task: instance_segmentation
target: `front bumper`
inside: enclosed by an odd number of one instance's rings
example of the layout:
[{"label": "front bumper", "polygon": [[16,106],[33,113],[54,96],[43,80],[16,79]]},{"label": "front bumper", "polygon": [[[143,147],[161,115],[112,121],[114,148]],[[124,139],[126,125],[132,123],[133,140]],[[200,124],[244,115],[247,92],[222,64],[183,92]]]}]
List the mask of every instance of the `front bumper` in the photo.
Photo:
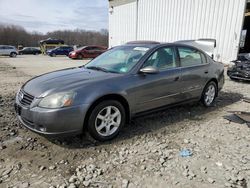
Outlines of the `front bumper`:
[{"label": "front bumper", "polygon": [[88,107],[88,105],[81,105],[56,109],[47,109],[38,107],[28,108],[30,107],[25,107],[20,104],[18,100],[16,100],[15,107],[18,119],[25,127],[32,131],[45,136],[59,137],[70,136],[80,134],[83,132],[83,128],[84,120]]},{"label": "front bumper", "polygon": [[67,57],[74,59],[75,59],[77,58],[77,54],[69,54],[69,56]]},{"label": "front bumper", "polygon": [[227,71],[227,75],[232,79],[244,80],[245,81],[250,81],[250,71],[246,71],[242,72],[238,71]]}]

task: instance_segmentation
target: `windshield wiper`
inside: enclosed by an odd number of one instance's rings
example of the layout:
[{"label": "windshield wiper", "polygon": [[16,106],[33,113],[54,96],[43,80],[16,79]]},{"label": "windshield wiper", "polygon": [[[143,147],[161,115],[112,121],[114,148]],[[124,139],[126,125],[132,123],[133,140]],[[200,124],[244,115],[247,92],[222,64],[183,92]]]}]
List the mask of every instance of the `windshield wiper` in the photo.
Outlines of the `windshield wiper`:
[{"label": "windshield wiper", "polygon": [[89,66],[84,68],[96,70],[100,71],[113,73],[117,73],[117,72],[109,70],[106,69],[102,67],[93,66]]},{"label": "windshield wiper", "polygon": [[90,69],[97,70],[105,72],[110,72],[106,69],[101,67],[94,66],[90,66],[85,68]]}]

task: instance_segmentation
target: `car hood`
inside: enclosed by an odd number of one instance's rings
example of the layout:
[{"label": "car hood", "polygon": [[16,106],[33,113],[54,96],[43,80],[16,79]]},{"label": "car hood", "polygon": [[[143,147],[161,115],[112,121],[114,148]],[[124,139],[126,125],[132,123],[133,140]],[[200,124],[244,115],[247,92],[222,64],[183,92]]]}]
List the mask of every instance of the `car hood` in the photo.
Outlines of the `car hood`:
[{"label": "car hood", "polygon": [[74,68],[71,68],[57,71],[41,75],[34,78],[25,83],[23,87],[23,90],[28,93],[38,98],[47,96],[47,95],[62,91],[68,91],[73,90],[79,87],[83,87],[87,84],[92,84],[97,81],[119,76],[119,74],[109,73],[87,69],[86,69],[82,67],[78,67]]},{"label": "car hood", "polygon": [[240,62],[235,62],[235,67],[238,69],[246,71],[250,71],[250,61],[238,61]]}]

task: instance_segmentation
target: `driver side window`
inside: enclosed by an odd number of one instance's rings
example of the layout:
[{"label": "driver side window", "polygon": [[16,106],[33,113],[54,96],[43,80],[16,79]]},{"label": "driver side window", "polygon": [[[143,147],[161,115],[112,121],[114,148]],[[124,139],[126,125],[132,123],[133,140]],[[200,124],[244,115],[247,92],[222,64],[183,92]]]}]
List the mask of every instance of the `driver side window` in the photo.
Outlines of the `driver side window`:
[{"label": "driver side window", "polygon": [[156,51],[150,56],[146,62],[145,62],[143,67],[152,66],[158,68],[161,72],[161,70],[165,70],[177,67],[176,59],[175,56],[174,49],[170,47],[164,47],[166,48],[161,48]]}]

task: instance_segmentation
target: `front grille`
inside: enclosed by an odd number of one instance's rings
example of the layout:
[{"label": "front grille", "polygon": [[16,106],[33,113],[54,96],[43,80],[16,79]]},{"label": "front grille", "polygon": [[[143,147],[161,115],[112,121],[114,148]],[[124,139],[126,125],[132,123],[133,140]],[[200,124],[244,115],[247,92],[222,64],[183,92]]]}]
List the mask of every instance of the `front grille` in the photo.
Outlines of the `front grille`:
[{"label": "front grille", "polygon": [[34,100],[34,96],[31,95],[27,93],[23,90],[21,89],[18,94],[18,99],[21,104],[25,106],[30,106],[33,100]]}]

